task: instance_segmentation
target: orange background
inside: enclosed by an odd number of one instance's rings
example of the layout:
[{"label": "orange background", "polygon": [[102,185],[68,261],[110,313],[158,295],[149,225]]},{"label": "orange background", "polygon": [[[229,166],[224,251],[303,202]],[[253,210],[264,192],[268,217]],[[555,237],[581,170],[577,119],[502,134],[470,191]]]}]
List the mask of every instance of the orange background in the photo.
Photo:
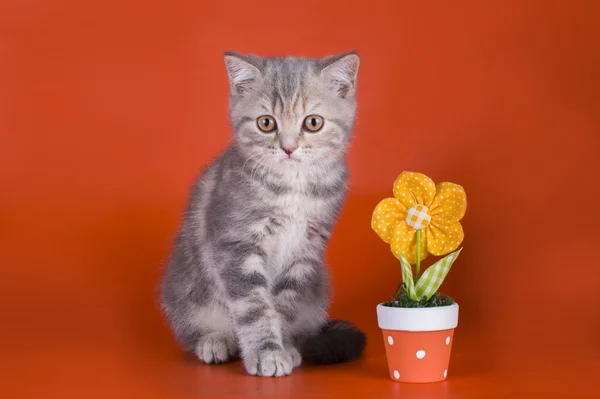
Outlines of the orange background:
[{"label": "orange background", "polygon": [[[600,370],[600,308],[598,260],[600,112],[600,8],[596,1],[441,1],[289,2],[145,1],[5,0],[0,2],[0,392],[2,398],[48,397],[181,398],[239,394],[320,397],[339,396],[425,398],[467,398],[600,397],[597,375]],[[336,285],[332,314],[355,322],[370,334],[365,358],[348,365],[299,369],[292,377],[277,380],[246,377],[239,363],[209,368],[180,353],[156,309],[156,285],[191,184],[199,169],[227,145],[230,134],[227,113],[227,85],[222,53],[226,49],[265,55],[288,54],[320,56],[355,49],[361,53],[356,136],[350,152],[351,192],[327,253]],[[449,180],[464,185],[468,195],[464,248],[442,288],[462,305],[448,381],[420,386],[393,383],[388,379],[381,336],[376,324],[375,304],[388,300],[400,278],[400,270],[388,247],[370,229],[370,214],[379,200],[391,195],[392,183],[401,170],[420,171],[439,181]]]}]

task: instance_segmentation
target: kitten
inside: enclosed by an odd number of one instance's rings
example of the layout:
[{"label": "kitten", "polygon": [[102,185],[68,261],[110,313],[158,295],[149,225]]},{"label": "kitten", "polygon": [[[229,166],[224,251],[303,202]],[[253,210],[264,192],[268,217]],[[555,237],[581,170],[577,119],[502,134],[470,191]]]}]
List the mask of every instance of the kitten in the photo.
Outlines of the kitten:
[{"label": "kitten", "polygon": [[193,188],[186,213],[161,284],[161,306],[179,344],[208,364],[228,362],[240,356],[248,373],[263,376],[287,376],[303,361],[319,364],[349,361],[362,354],[366,339],[363,333],[347,322],[327,319],[329,292],[328,274],[323,261],[326,245],[343,203],[347,186],[345,155],[353,128],[356,104],[355,98],[359,56],[351,53],[318,59],[295,58],[264,58],[225,53],[225,62],[230,84],[230,116],[234,132],[232,143],[201,175]]}]

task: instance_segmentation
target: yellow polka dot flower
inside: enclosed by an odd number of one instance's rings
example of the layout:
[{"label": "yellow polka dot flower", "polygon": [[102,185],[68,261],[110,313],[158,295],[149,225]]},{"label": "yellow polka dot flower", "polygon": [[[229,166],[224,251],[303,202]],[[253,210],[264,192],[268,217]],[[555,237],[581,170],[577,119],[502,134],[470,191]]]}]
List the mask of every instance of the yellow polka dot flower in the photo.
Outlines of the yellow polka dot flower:
[{"label": "yellow polka dot flower", "polygon": [[464,234],[460,221],[465,214],[467,204],[465,191],[462,186],[453,183],[445,182],[435,185],[431,179],[423,174],[412,172],[402,172],[394,182],[393,191],[394,197],[385,199],[378,204],[373,213],[371,223],[372,229],[378,234],[381,239],[390,245],[390,249],[397,258],[410,264],[416,264],[416,276],[418,280],[420,273],[420,261],[424,259],[430,254],[437,256],[445,255],[457,249],[464,239]]}]

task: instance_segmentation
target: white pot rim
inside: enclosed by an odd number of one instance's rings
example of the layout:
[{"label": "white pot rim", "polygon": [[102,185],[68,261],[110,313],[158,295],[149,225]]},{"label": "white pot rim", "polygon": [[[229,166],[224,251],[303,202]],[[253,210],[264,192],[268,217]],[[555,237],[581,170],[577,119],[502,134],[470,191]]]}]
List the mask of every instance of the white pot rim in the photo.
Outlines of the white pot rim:
[{"label": "white pot rim", "polygon": [[456,328],[458,324],[459,305],[455,303],[451,305],[445,306],[426,308],[402,308],[385,306],[381,303],[376,307],[379,328],[386,330],[409,331],[419,332],[438,331],[452,329]]}]

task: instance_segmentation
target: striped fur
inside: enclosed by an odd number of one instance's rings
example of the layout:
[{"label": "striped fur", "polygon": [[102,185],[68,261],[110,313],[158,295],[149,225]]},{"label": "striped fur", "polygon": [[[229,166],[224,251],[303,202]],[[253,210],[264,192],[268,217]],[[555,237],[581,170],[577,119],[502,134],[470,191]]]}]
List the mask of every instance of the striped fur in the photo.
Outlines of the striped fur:
[{"label": "striped fur", "polygon": [[[364,345],[364,335],[350,325],[327,334],[327,348],[322,358],[313,350],[324,333],[332,330],[327,319],[329,280],[323,261],[326,245],[343,203],[347,185],[345,154],[350,141],[356,105],[355,98],[358,56],[353,53],[321,59],[287,58],[263,58],[227,53],[225,58],[230,84],[230,116],[235,135],[228,148],[201,174],[192,190],[188,207],[161,284],[162,308],[178,342],[206,363],[222,363],[241,357],[248,372],[257,376],[285,376],[301,363],[302,351],[310,354],[307,359],[316,363],[347,361],[359,355]],[[304,117],[318,114],[326,120],[321,131],[312,133],[302,128]],[[277,122],[276,132],[264,133],[257,127],[257,117],[270,114]],[[291,157],[283,151],[283,147],[296,148]],[[343,331],[348,331],[347,337],[353,341],[344,340]],[[330,337],[345,341],[338,345]]]}]

